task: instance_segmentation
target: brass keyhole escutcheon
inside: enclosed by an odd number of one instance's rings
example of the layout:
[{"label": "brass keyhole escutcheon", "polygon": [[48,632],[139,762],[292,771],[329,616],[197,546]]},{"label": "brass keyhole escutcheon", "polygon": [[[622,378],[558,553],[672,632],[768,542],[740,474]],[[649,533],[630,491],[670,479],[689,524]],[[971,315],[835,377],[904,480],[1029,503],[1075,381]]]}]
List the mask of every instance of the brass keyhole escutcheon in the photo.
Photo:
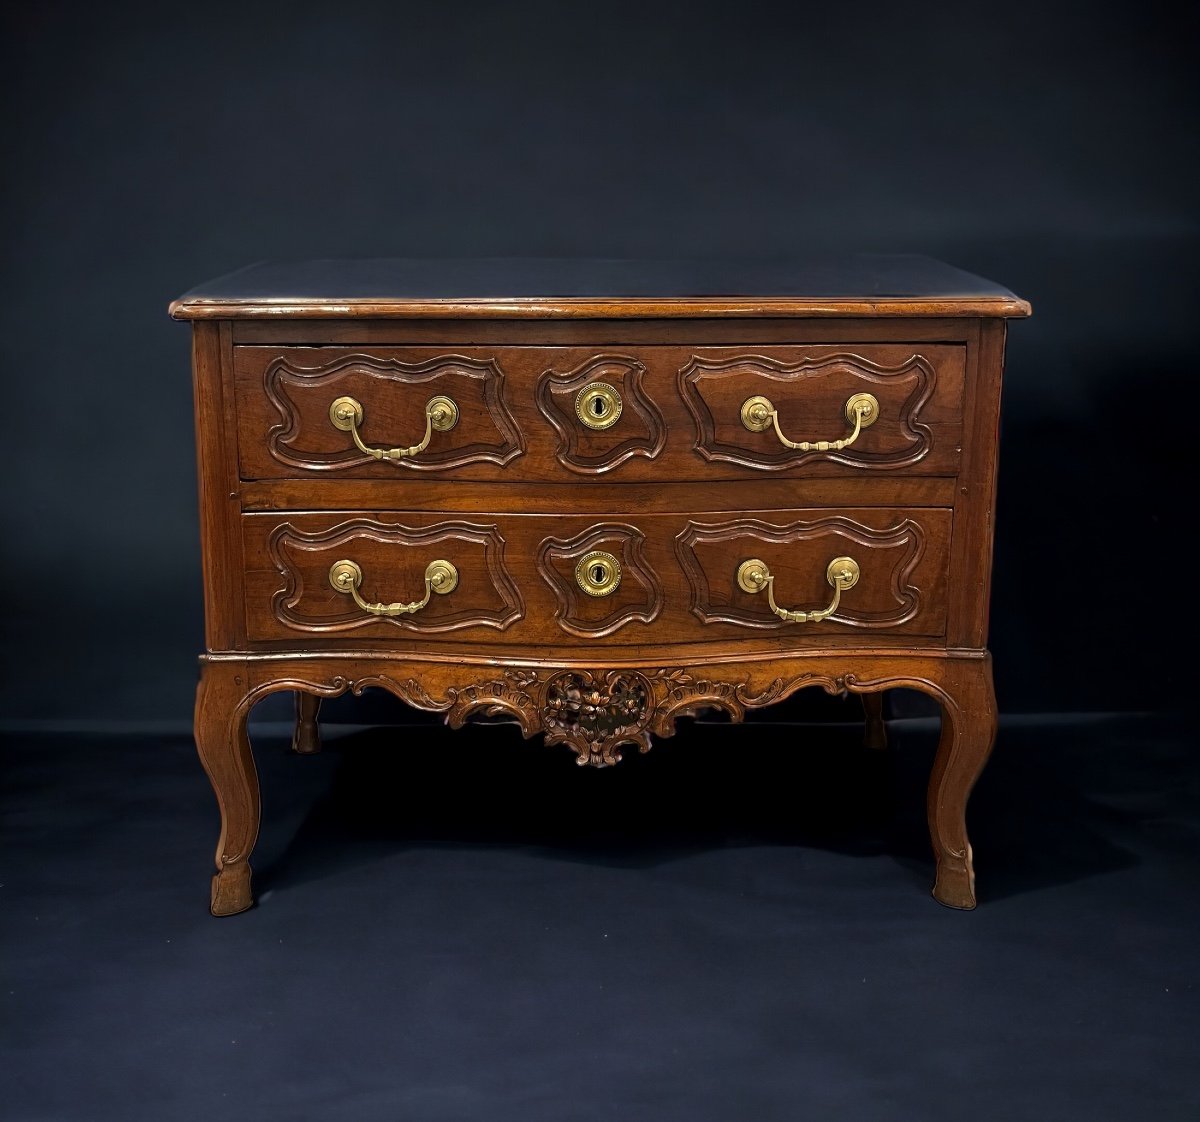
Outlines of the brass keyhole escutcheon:
[{"label": "brass keyhole escutcheon", "polygon": [[595,430],[604,430],[615,424],[621,415],[623,404],[620,394],[611,384],[594,381],[580,390],[576,398],[575,407],[578,418],[585,426]]},{"label": "brass keyhole escutcheon", "polygon": [[578,585],[587,594],[594,597],[608,596],[618,589],[621,578],[621,567],[616,557],[609,553],[601,551],[593,551],[581,558],[576,567],[575,574]]}]

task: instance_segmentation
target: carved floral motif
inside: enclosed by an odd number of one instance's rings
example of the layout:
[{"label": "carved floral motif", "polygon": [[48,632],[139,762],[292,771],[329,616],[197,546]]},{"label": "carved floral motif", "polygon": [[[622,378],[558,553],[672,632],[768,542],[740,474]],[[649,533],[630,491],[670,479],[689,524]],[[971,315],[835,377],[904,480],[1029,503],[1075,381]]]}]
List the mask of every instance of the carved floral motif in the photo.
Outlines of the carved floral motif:
[{"label": "carved floral motif", "polygon": [[563,743],[573,750],[580,765],[609,766],[621,761],[620,745],[635,744],[640,752],[650,751],[652,734],[665,738],[674,735],[676,719],[711,709],[722,709],[735,721],[743,720],[746,709],[773,704],[805,685],[820,685],[832,694],[845,691],[855,680],[849,674],[833,678],[809,673],[786,679],[777,676],[758,692],[751,692],[746,681],[699,678],[680,668],[664,668],[650,672],[606,670],[553,671],[541,674],[532,670],[507,670],[501,678],[447,691],[447,702],[421,706],[447,711],[447,724],[458,729],[472,713],[515,719],[527,738],[543,731],[547,745]]},{"label": "carved floral motif", "polygon": [[650,749],[649,735],[644,725],[652,709],[652,688],[641,674],[610,671],[602,675],[581,671],[562,673],[551,679],[547,685],[541,717],[547,744],[566,743],[577,753],[577,763],[598,766],[614,764],[622,758],[616,747],[622,743],[637,743],[643,752]]}]

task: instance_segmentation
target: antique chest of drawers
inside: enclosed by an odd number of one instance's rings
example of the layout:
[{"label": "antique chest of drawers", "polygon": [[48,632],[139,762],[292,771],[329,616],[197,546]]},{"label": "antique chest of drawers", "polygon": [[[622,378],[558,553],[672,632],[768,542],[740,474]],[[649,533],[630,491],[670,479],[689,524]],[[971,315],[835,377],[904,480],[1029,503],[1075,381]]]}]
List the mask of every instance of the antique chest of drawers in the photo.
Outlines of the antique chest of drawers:
[{"label": "antique chest of drawers", "polygon": [[220,916],[251,906],[250,856],[260,824],[259,788],[245,723],[252,704],[274,690],[297,692],[296,750],[316,751],[318,699],[377,686],[458,726],[469,717],[501,716],[601,767],[673,733],[678,717],[717,707],[736,719],[809,686],[864,695],[870,741],[883,741],[879,691],[906,686],[934,696],[944,715],[928,790],[938,901],[966,909],[976,903],[964,808],[994,740],[996,713],[986,641],[1000,392],[1006,319],[1029,314],[1029,306],[999,286],[925,258],[867,256],[832,262],[368,261],[256,266],[205,285],[171,304],[174,317],[191,320],[207,623],[194,735],[222,813],[210,907]]}]

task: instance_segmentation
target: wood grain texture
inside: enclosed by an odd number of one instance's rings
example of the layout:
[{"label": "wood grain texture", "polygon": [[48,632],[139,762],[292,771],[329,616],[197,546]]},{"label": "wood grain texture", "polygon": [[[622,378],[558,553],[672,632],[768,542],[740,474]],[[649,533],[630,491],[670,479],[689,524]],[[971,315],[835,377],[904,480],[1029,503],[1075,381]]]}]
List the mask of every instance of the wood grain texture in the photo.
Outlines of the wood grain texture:
[{"label": "wood grain texture", "polygon": [[[272,357],[240,347],[235,358],[242,472],[247,478],[366,467],[383,473],[444,471],[480,462],[502,468],[524,452],[524,443],[507,404],[503,371],[491,355],[471,357],[432,351],[414,352],[409,362],[402,356],[287,350]],[[369,447],[407,447],[418,442],[426,427],[426,403],[434,396],[449,396],[459,408],[458,421],[450,431],[432,433],[429,446],[419,456],[381,463],[359,450],[348,433],[333,426],[329,413],[331,403],[345,395],[359,401],[365,412],[360,434]]]},{"label": "wood grain texture", "polygon": [[[986,642],[1005,318],[1029,312],[1012,293],[952,270],[911,261],[869,265],[856,292],[836,270],[808,292],[791,291],[782,273],[755,291],[657,291],[663,274],[584,272],[552,298],[533,290],[538,277],[514,272],[511,292],[469,292],[456,269],[341,273],[343,300],[290,283],[287,291],[253,291],[270,271],[185,297],[173,313],[195,319],[193,356],[207,647],[197,699],[195,740],[222,814],[211,910],[229,915],[252,904],[250,858],[260,819],[257,777],[245,728],[250,707],[270,692],[297,692],[296,752],[319,750],[319,699],[378,687],[451,723],[500,717],[571,751],[582,765],[606,766],[675,732],[678,718],[715,707],[735,719],[808,686],[863,695],[868,745],[886,744],[880,696],[889,688],[915,688],[938,700],[944,726],[929,785],[927,810],[939,901],[963,909],[976,903],[965,805],[995,739],[996,709]],[[332,398],[350,394],[364,405],[363,439],[373,446],[409,446],[423,434],[425,401],[446,392],[460,404],[460,422],[410,462],[382,463],[362,454],[328,419]],[[880,419],[842,452],[795,451],[740,424],[740,403],[757,393],[771,398],[791,440],[832,440],[844,436],[844,400],[858,390],[876,394]],[[735,583],[738,564],[754,555],[769,565],[781,607],[810,609],[830,602],[825,567],[837,555],[854,556],[863,573],[831,617],[815,624],[784,621]],[[416,601],[430,560],[449,559],[460,569],[459,587],[409,615],[370,616],[328,583],[330,565],[347,557],[360,565],[368,601]],[[623,396],[622,418],[609,430],[585,430],[573,413],[578,389],[592,380],[611,382]],[[611,597],[587,598],[575,583],[574,566],[591,549],[610,551],[622,563],[622,581]],[[376,292],[378,275],[406,276],[411,291]],[[620,274],[642,289],[602,292],[599,277]],[[431,275],[442,275],[444,292],[425,286]]]},{"label": "wood grain texture", "polygon": [[[640,345],[615,354],[585,348],[507,347],[323,349],[238,347],[235,353],[241,475],[248,481],[335,474],[341,479],[396,479],[412,473],[453,480],[574,483],[580,475],[603,475],[607,482],[744,479],[768,472],[811,478],[869,473],[875,476],[954,476],[959,468],[965,348],[941,344],[914,346],[875,342],[854,345],[763,346],[755,349]],[[872,392],[880,402],[880,418],[843,452],[805,453],[786,450],[772,432],[750,432],[740,422],[740,404],[751,395],[768,395],[804,440],[846,436],[845,403],[856,392]],[[435,433],[428,448],[413,458],[381,463],[356,450],[350,435],[331,424],[329,407],[338,396],[351,395],[364,407],[363,439],[373,447],[413,445],[424,430],[424,404],[435,393],[455,399],[461,420],[450,432]],[[614,426],[596,433],[575,417],[575,395],[588,381],[608,379],[629,402]]]},{"label": "wood grain texture", "polygon": [[[763,471],[796,470],[821,461],[869,471],[906,469],[924,474],[955,475],[961,437],[963,354],[947,348],[924,348],[925,353],[906,353],[906,349],[875,347],[868,353],[744,353],[724,354],[705,351],[692,355],[678,372],[679,394],[691,414],[696,428],[695,450],[706,462],[722,461]],[[878,419],[844,450],[793,450],[782,445],[773,429],[750,433],[740,421],[740,405],[751,396],[766,396],[779,412],[781,429],[791,441],[836,441],[850,433],[844,405],[855,393],[870,393],[879,401]]]},{"label": "wood grain texture", "polygon": [[[422,646],[561,648],[576,635],[594,646],[636,645],[647,650],[685,642],[739,646],[748,633],[769,634],[770,645],[862,644],[862,632],[875,632],[881,642],[943,641],[951,516],[949,511],[850,507],[840,512],[785,510],[742,519],[650,515],[617,523],[587,515],[563,517],[499,514],[491,521],[464,522],[432,514],[392,515],[383,511],[244,516],[247,640],[303,643],[312,650],[327,643],[395,647],[400,631]],[[742,592],[735,582],[739,563],[757,556],[777,575],[777,594],[819,607],[831,597],[825,568],[843,554],[855,557],[863,575],[836,615],[821,623],[792,624],[773,616],[762,597]],[[329,585],[329,567],[346,558],[362,567],[364,599],[387,602],[419,599],[426,565],[437,559],[447,559],[460,569],[459,587],[415,614],[386,619],[367,614]],[[613,595],[591,601],[575,584],[574,565],[590,549],[608,550],[624,564],[622,584]]]},{"label": "wood grain texture", "polygon": [[[633,456],[655,459],[662,450],[667,440],[667,426],[661,411],[644,387],[645,365],[638,357],[600,353],[567,371],[547,370],[538,382],[536,396],[539,409],[558,434],[559,442],[555,455],[559,463],[572,472],[595,475],[611,472]],[[622,412],[613,428],[596,431],[581,423],[578,416],[578,396],[588,385],[600,381],[616,390],[622,402]]]},{"label": "wood grain texture", "polygon": [[[615,484],[610,477],[588,491],[587,511],[597,517],[620,518],[632,511],[652,513],[744,512],[751,507],[763,510],[787,508],[801,499],[809,506],[837,508],[860,505],[952,508],[959,493],[956,478],[909,476],[875,476],[868,479],[858,476],[805,477],[801,486],[794,479],[759,475],[750,482],[732,484],[668,478],[653,482]],[[580,511],[580,492],[575,487],[503,481],[473,482],[467,487],[453,480],[423,479],[420,486],[397,489],[394,480],[321,479],[241,481],[240,495],[244,512],[285,512],[297,510],[390,509],[395,511],[476,513],[481,510],[551,515],[573,515]]]},{"label": "wood grain texture", "polygon": [[193,380],[204,591],[206,644],[209,650],[233,650],[243,636],[242,613],[240,527],[235,442],[234,411],[229,382],[231,347],[229,324],[196,324],[193,331]]},{"label": "wood grain texture", "polygon": [[[399,629],[429,635],[471,628],[506,629],[525,617],[525,603],[505,561],[506,539],[494,524],[444,520],[417,526],[366,516],[335,521],[309,515],[272,527],[266,546],[280,583],[268,602],[251,599],[246,604],[250,636],[269,633],[274,625],[315,636],[331,636],[365,628],[387,633]],[[328,579],[331,566],[344,558],[359,565],[363,573],[362,596],[369,601],[389,603],[419,600],[423,594],[425,568],[437,559],[450,559],[459,571],[459,586],[449,595],[432,597],[427,607],[416,614],[387,617],[368,615],[347,596],[335,590]]]},{"label": "wood grain texture", "polygon": [[[676,553],[691,590],[691,612],[702,624],[729,623],[742,627],[772,630],[798,628],[807,634],[848,636],[855,630],[884,630],[891,634],[941,636],[946,628],[944,607],[950,527],[949,511],[928,511],[908,517],[901,511],[790,517],[793,512],[778,512],[772,520],[745,518],[719,522],[692,520],[676,536]],[[858,583],[844,594],[837,612],[821,623],[787,624],[771,613],[764,595],[744,593],[732,578],[741,562],[754,557],[764,561],[775,579],[775,595],[782,608],[820,608],[831,599],[825,572],[829,561],[847,555],[858,561],[863,571]]]},{"label": "wood grain texture", "polygon": [[[650,624],[661,614],[666,598],[661,578],[647,560],[645,553],[646,538],[642,531],[633,524],[601,522],[570,538],[544,537],[538,547],[537,568],[556,598],[555,618],[560,628],[572,635],[584,638],[598,638],[610,635],[631,622]],[[605,551],[617,558],[621,566],[620,584],[612,594],[602,597],[590,596],[581,589],[576,576],[577,567],[585,556],[594,551]]]},{"label": "wood grain texture", "polygon": [[230,321],[234,345],[282,347],[303,346],[382,347],[429,346],[559,346],[611,350],[638,345],[735,346],[744,347],[760,344],[807,345],[869,342],[962,343],[974,336],[976,320],[969,318],[910,318],[894,319],[844,318],[801,319],[781,317],[727,319],[701,316],[666,320],[616,318],[555,320],[455,319],[242,319]]}]

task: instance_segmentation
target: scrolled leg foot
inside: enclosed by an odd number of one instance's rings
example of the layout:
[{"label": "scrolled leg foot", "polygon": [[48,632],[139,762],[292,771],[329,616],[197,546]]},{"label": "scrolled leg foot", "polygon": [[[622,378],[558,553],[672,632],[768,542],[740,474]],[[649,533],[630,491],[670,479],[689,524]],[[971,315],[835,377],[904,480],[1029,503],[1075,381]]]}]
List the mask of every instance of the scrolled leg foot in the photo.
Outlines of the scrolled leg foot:
[{"label": "scrolled leg foot", "polygon": [[292,744],[293,751],[298,754],[315,754],[321,751],[321,744],[318,721],[321,699],[315,695],[299,691],[296,694],[296,721]]},{"label": "scrolled leg foot", "polygon": [[932,893],[936,900],[946,906],[963,910],[970,910],[976,908],[976,899],[974,885],[974,876],[970,851],[964,859],[946,858],[938,862],[935,882]]},{"label": "scrolled leg foot", "polygon": [[221,828],[215,856],[216,871],[211,890],[211,910],[214,915],[229,915],[248,909],[253,902],[249,859],[258,835],[261,811],[258,779],[245,727],[251,696],[244,664],[206,661],[203,665],[196,703],[195,736],[198,753],[216,795],[221,817]]},{"label": "scrolled leg foot", "polygon": [[251,869],[248,862],[243,861],[221,869],[212,879],[210,911],[215,916],[228,916],[247,910],[254,904],[251,886]]},{"label": "scrolled leg foot", "polygon": [[966,808],[970,793],[989,757],[996,735],[997,715],[990,657],[979,659],[960,659],[949,663],[942,684],[942,729],[928,790],[928,820],[937,869],[933,895],[941,904],[960,909],[973,909],[976,905],[972,851],[966,828]]},{"label": "scrolled leg foot", "polygon": [[869,750],[882,751],[887,748],[887,734],[883,716],[883,692],[861,694],[865,717],[864,746]]}]

